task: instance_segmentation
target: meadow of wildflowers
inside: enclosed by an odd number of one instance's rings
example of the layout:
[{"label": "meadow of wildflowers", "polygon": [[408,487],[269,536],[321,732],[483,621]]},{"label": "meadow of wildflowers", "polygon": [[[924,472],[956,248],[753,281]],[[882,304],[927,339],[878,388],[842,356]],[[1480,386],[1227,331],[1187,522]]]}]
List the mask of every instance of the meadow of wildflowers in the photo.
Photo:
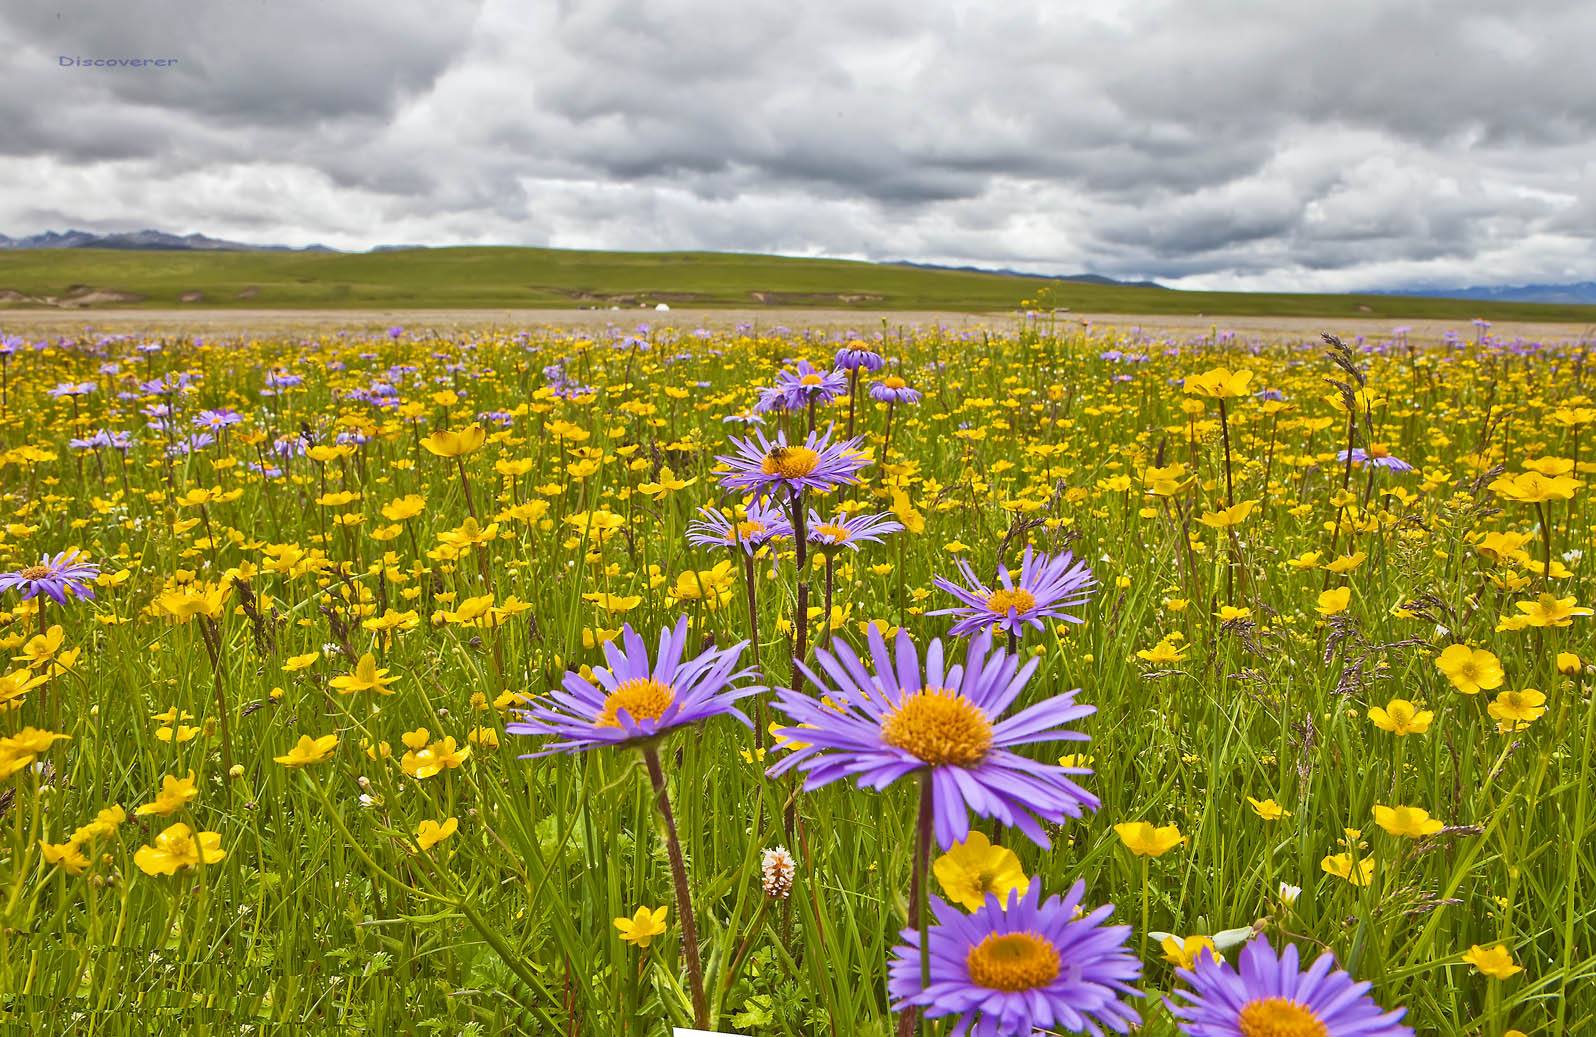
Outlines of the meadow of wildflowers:
[{"label": "meadow of wildflowers", "polygon": [[1236,1037],[1596,1034],[1596,710],[1592,624],[1596,382],[1589,345],[1496,340],[1485,325],[1440,341],[1163,337],[1026,320],[971,333],[413,328],[257,336],[0,335],[0,1018],[28,1032],[274,1032],[666,1034],[674,1024],[750,1034],[1144,1033]]}]

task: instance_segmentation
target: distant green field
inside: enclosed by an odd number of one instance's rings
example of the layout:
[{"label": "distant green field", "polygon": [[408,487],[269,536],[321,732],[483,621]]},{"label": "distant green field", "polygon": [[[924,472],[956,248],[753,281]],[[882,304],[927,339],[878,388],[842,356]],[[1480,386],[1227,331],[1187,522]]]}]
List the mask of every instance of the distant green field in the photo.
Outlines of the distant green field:
[{"label": "distant green field", "polygon": [[1596,306],[1495,303],[1386,296],[1191,292],[1045,281],[1005,275],[922,269],[849,261],[706,252],[626,253],[511,247],[465,247],[362,253],[178,252],[69,249],[0,251],[0,308],[76,307],[203,308],[602,308],[667,303],[674,307],[796,307],[986,312],[1012,310],[1051,283],[1053,304],[1082,312],[1235,316],[1365,317],[1596,322]]}]

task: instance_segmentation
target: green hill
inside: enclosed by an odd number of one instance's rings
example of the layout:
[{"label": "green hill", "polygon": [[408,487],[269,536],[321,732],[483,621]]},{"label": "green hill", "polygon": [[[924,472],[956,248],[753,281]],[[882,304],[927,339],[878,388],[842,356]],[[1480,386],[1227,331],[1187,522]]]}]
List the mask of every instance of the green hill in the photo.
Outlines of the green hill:
[{"label": "green hill", "polygon": [[0,307],[277,308],[342,309],[383,308],[606,308],[667,303],[674,307],[801,307],[894,310],[1007,311],[1051,285],[1052,304],[1081,312],[1274,316],[1532,320],[1596,323],[1596,306],[1496,303],[1388,296],[1195,292],[1045,280],[1009,275],[847,261],[711,252],[630,253],[512,247],[463,247],[358,253],[128,251],[89,249],[0,250]]}]

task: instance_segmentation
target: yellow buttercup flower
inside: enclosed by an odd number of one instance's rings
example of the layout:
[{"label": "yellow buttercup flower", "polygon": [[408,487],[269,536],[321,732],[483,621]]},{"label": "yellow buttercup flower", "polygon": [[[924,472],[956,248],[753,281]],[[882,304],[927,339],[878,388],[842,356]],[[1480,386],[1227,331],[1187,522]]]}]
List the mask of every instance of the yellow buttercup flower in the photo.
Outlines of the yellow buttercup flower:
[{"label": "yellow buttercup flower", "polygon": [[1526,503],[1539,503],[1571,499],[1580,484],[1573,476],[1565,475],[1549,477],[1537,472],[1529,471],[1513,475],[1504,475],[1494,480],[1489,488],[1504,500]]},{"label": "yellow buttercup flower", "polygon": [[1264,820],[1272,822],[1291,815],[1290,811],[1286,810],[1273,799],[1258,800],[1247,796],[1247,801],[1258,816]]},{"label": "yellow buttercup flower", "polygon": [[1249,370],[1232,370],[1222,367],[1216,367],[1200,374],[1188,376],[1183,380],[1183,388],[1186,393],[1196,396],[1219,399],[1240,397],[1249,395],[1253,372]]},{"label": "yellow buttercup flower", "polygon": [[1159,944],[1164,954],[1164,959],[1177,969],[1193,969],[1199,957],[1205,954],[1217,960],[1219,956],[1213,939],[1209,936],[1197,935],[1182,937],[1172,935],[1163,937]]},{"label": "yellow buttercup flower", "polygon": [[458,819],[452,816],[441,822],[430,819],[422,819],[415,832],[418,847],[422,852],[430,851],[434,846],[453,835],[458,830]]},{"label": "yellow buttercup flower", "polygon": [[1436,666],[1459,692],[1468,695],[1478,694],[1482,690],[1490,690],[1502,685],[1505,675],[1497,657],[1488,650],[1471,648],[1462,644],[1454,644],[1447,647],[1434,661]]},{"label": "yellow buttercup flower", "polygon": [[353,672],[334,678],[329,682],[331,687],[343,694],[352,694],[365,691],[373,691],[383,695],[391,695],[395,690],[389,686],[393,679],[386,668],[378,668],[373,654],[367,651],[359,659]]},{"label": "yellow buttercup flower", "polygon": [[136,808],[135,814],[139,816],[168,815],[175,813],[198,796],[194,773],[191,769],[186,777],[180,778],[174,775],[163,776],[161,787],[154,801]]},{"label": "yellow buttercup flower", "polygon": [[459,747],[454,736],[448,736],[419,748],[412,745],[412,735],[405,735],[405,743],[411,747],[401,759],[401,767],[408,776],[418,779],[429,778],[447,769],[458,768],[471,754],[471,749]]},{"label": "yellow buttercup flower", "polygon": [[1316,606],[1316,610],[1319,614],[1327,617],[1339,614],[1345,611],[1349,605],[1351,594],[1351,588],[1344,586],[1327,590],[1319,594]]},{"label": "yellow buttercup flower", "polygon": [[1592,608],[1578,606],[1574,596],[1559,598],[1549,593],[1543,593],[1534,601],[1519,601],[1516,606],[1524,616],[1524,622],[1533,627],[1568,627],[1574,619],[1592,616]]},{"label": "yellow buttercup flower", "polygon": [[1143,649],[1136,652],[1137,658],[1157,666],[1170,666],[1180,662],[1184,657],[1181,651],[1166,638],[1150,649]]},{"label": "yellow buttercup flower", "polygon": [[409,494],[397,498],[381,507],[380,511],[384,518],[391,522],[402,522],[421,514],[426,506],[425,498],[415,494]]},{"label": "yellow buttercup flower", "polygon": [[1401,736],[1425,733],[1435,718],[1433,711],[1421,709],[1409,700],[1397,698],[1388,701],[1384,707],[1375,706],[1369,709],[1368,715],[1378,728]]},{"label": "yellow buttercup flower", "polygon": [[1355,886],[1367,886],[1372,883],[1376,865],[1373,857],[1363,857],[1356,860],[1350,852],[1326,856],[1321,862],[1321,868],[1326,873],[1343,879]]},{"label": "yellow buttercup flower", "polygon": [[1436,834],[1444,828],[1444,822],[1431,817],[1425,809],[1419,807],[1374,805],[1373,813],[1376,823],[1390,835],[1416,839]]},{"label": "yellow buttercup flower", "polygon": [[666,922],[667,906],[656,908],[639,907],[631,918],[621,917],[613,918],[613,924],[620,932],[621,939],[640,948],[647,948],[654,938],[664,933],[667,928]]},{"label": "yellow buttercup flower", "polygon": [[208,865],[219,863],[227,854],[220,847],[220,834],[215,832],[194,832],[187,824],[177,823],[162,831],[151,844],[142,847],[135,853],[135,864],[147,875],[169,875],[201,864]]},{"label": "yellow buttercup flower", "polygon": [[1510,952],[1504,944],[1498,944],[1493,947],[1474,945],[1462,955],[1462,961],[1472,966],[1482,974],[1497,980],[1504,980],[1524,970],[1515,963]]},{"label": "yellow buttercup flower", "polygon": [[1175,824],[1157,827],[1147,821],[1115,824],[1114,829],[1124,846],[1137,856],[1159,857],[1186,841]]},{"label": "yellow buttercup flower", "polygon": [[964,841],[953,846],[933,862],[933,873],[947,898],[969,911],[975,911],[981,907],[989,894],[994,894],[1005,904],[1014,892],[1022,896],[1028,891],[1030,881],[1022,869],[1018,856],[1008,848],[991,844],[987,836],[980,831],[971,831]]},{"label": "yellow buttercup flower", "polygon": [[1245,521],[1257,507],[1258,500],[1245,500],[1216,512],[1206,513],[1199,516],[1199,522],[1212,528],[1227,528],[1239,525]]},{"label": "yellow buttercup flower", "polygon": [[287,754],[274,757],[274,761],[287,767],[298,768],[324,762],[330,758],[338,743],[338,737],[336,733],[315,737],[303,734]]},{"label": "yellow buttercup flower", "polygon": [[1537,689],[1529,688],[1521,690],[1507,690],[1500,692],[1488,707],[1488,714],[1498,722],[1500,731],[1508,733],[1525,728],[1546,713],[1546,695]]},{"label": "yellow buttercup flower", "polygon": [[191,584],[177,589],[166,591],[157,596],[155,606],[175,622],[186,623],[197,617],[218,618],[222,615],[228,590],[227,585],[215,584]]},{"label": "yellow buttercup flower", "polygon": [[437,430],[422,440],[422,446],[432,454],[446,458],[458,458],[476,451],[482,446],[486,438],[486,432],[480,424],[474,424],[461,431]]},{"label": "yellow buttercup flower", "polygon": [[44,863],[59,868],[74,876],[83,874],[90,866],[91,862],[83,853],[79,841],[73,840],[59,844],[52,844],[44,840],[38,841]]}]

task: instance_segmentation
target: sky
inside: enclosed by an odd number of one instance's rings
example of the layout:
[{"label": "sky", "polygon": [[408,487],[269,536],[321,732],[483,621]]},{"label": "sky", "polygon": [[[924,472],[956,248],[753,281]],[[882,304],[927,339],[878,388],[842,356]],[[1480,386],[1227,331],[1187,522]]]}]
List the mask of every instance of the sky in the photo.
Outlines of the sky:
[{"label": "sky", "polygon": [[[707,249],[943,263],[1156,280],[1181,288],[1318,291],[1596,280],[1596,4],[1588,0],[1001,0],[225,0],[76,0],[69,8],[35,0],[0,7],[0,233],[154,228],[255,242],[360,249],[382,244],[516,244],[635,250]],[[81,67],[74,59],[168,59],[167,67]]]}]

